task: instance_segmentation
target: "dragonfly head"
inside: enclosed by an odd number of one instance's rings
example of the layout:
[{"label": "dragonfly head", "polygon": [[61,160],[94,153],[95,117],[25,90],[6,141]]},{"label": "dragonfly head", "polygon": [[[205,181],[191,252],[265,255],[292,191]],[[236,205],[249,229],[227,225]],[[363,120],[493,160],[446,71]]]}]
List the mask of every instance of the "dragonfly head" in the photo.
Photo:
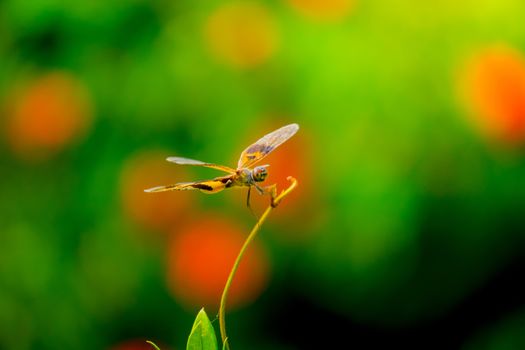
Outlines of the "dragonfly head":
[{"label": "dragonfly head", "polygon": [[262,166],[258,166],[253,169],[252,174],[253,180],[256,182],[261,182],[265,180],[268,174],[267,167],[270,165],[264,165]]}]

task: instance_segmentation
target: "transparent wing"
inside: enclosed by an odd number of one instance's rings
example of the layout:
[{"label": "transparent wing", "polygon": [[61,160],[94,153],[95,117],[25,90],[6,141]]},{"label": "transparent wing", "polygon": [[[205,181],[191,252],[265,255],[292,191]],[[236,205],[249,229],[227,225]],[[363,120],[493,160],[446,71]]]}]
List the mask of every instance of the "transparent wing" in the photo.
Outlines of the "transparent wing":
[{"label": "transparent wing", "polygon": [[229,173],[231,174],[236,172],[236,170],[232,168],[226,166],[218,165],[210,163],[206,163],[201,161],[185,158],[179,157],[168,157],[166,160],[170,162],[182,165],[190,165],[201,166],[211,168]]},{"label": "transparent wing", "polygon": [[299,129],[298,124],[289,124],[266,135],[250,146],[243,151],[238,162],[238,169],[250,167],[265,157],[275,149],[294,135]]},{"label": "transparent wing", "polygon": [[199,190],[205,193],[210,193],[208,194],[219,192],[223,190],[227,186],[227,182],[223,181],[219,179],[215,180],[210,180],[194,182],[186,182],[163,186],[154,187],[143,191],[150,193],[157,192],[174,191],[195,190]]}]

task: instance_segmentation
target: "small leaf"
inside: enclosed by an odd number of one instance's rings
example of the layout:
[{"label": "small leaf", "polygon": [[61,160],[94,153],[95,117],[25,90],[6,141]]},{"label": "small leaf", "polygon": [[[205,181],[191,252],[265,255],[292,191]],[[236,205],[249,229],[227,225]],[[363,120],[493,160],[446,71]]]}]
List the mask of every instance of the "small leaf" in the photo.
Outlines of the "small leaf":
[{"label": "small leaf", "polygon": [[147,340],[146,342],[151,345],[156,349],[154,350],[160,350],[160,349],[156,344],[151,341]]},{"label": "small leaf", "polygon": [[212,325],[208,317],[203,309],[201,309],[198,314],[193,325],[191,332],[188,339],[187,346],[186,350],[218,350],[216,335]]},{"label": "small leaf", "polygon": [[228,340],[228,338],[226,338],[223,344],[223,350],[230,350]]}]

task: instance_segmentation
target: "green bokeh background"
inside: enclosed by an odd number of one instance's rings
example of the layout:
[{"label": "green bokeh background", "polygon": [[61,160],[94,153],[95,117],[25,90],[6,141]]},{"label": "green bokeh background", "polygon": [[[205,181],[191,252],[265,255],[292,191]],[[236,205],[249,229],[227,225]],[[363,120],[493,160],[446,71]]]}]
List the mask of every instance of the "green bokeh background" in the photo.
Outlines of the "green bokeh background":
[{"label": "green bokeh background", "polygon": [[[517,0],[439,1],[358,1],[342,20],[321,21],[303,16],[285,1],[260,1],[277,23],[280,47],[268,61],[249,69],[240,69],[221,62],[209,50],[202,31],[208,18],[222,4],[214,1],[80,1],[68,4],[51,0],[25,1],[5,0],[0,2],[0,78],[1,124],[0,151],[0,349],[108,349],[130,339],[151,339],[172,349],[183,349],[195,312],[170,295],[165,280],[165,248],[162,240],[145,238],[151,232],[135,224],[123,211],[120,180],[126,161],[142,150],[167,149],[177,155],[230,164],[247,138],[268,133],[259,126],[297,122],[308,137],[306,147],[312,199],[300,204],[304,213],[317,213],[308,221],[300,213],[264,228],[260,239],[269,252],[273,268],[268,288],[259,299],[230,314],[232,345],[239,349],[295,349],[300,347],[260,330],[271,308],[286,308],[287,296],[301,296],[319,310],[337,315],[350,324],[393,332],[444,317],[516,261],[523,263],[525,236],[525,159],[521,145],[500,146],[490,142],[466,121],[466,110],[458,96],[457,75],[467,57],[478,50],[500,43],[525,53],[525,2]],[[44,160],[34,162],[20,158],[9,148],[6,107],[15,85],[54,70],[67,71],[84,84],[91,96],[95,119],[85,136]],[[450,344],[462,349],[520,349],[525,345],[525,302],[517,303]],[[204,210],[235,219],[248,231],[254,220],[247,211],[234,206],[220,194],[213,198],[196,193],[194,198]],[[308,238],[288,241],[279,238],[289,230]]]}]

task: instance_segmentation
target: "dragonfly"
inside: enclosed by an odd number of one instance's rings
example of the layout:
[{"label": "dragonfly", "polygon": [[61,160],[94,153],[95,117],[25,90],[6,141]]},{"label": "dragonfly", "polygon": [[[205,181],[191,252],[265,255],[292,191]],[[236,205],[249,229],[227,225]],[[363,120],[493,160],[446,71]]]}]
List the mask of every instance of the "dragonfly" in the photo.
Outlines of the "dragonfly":
[{"label": "dragonfly", "polygon": [[192,159],[180,157],[168,157],[166,160],[173,163],[183,165],[190,165],[210,168],[225,172],[229,175],[227,175],[207,180],[191,182],[184,182],[150,188],[143,191],[151,193],[154,192],[196,190],[209,194],[217,193],[225,189],[235,187],[248,187],[247,199],[246,203],[250,210],[250,193],[253,186],[261,195],[268,194],[271,196],[271,203],[274,207],[274,199],[276,196],[276,184],[263,187],[259,185],[267,178],[269,165],[264,165],[254,166],[260,161],[277,148],[293,136],[299,129],[299,125],[294,123],[282,127],[264,136],[257,141],[246,148],[241,154],[236,169],[227,166],[204,162]]}]

